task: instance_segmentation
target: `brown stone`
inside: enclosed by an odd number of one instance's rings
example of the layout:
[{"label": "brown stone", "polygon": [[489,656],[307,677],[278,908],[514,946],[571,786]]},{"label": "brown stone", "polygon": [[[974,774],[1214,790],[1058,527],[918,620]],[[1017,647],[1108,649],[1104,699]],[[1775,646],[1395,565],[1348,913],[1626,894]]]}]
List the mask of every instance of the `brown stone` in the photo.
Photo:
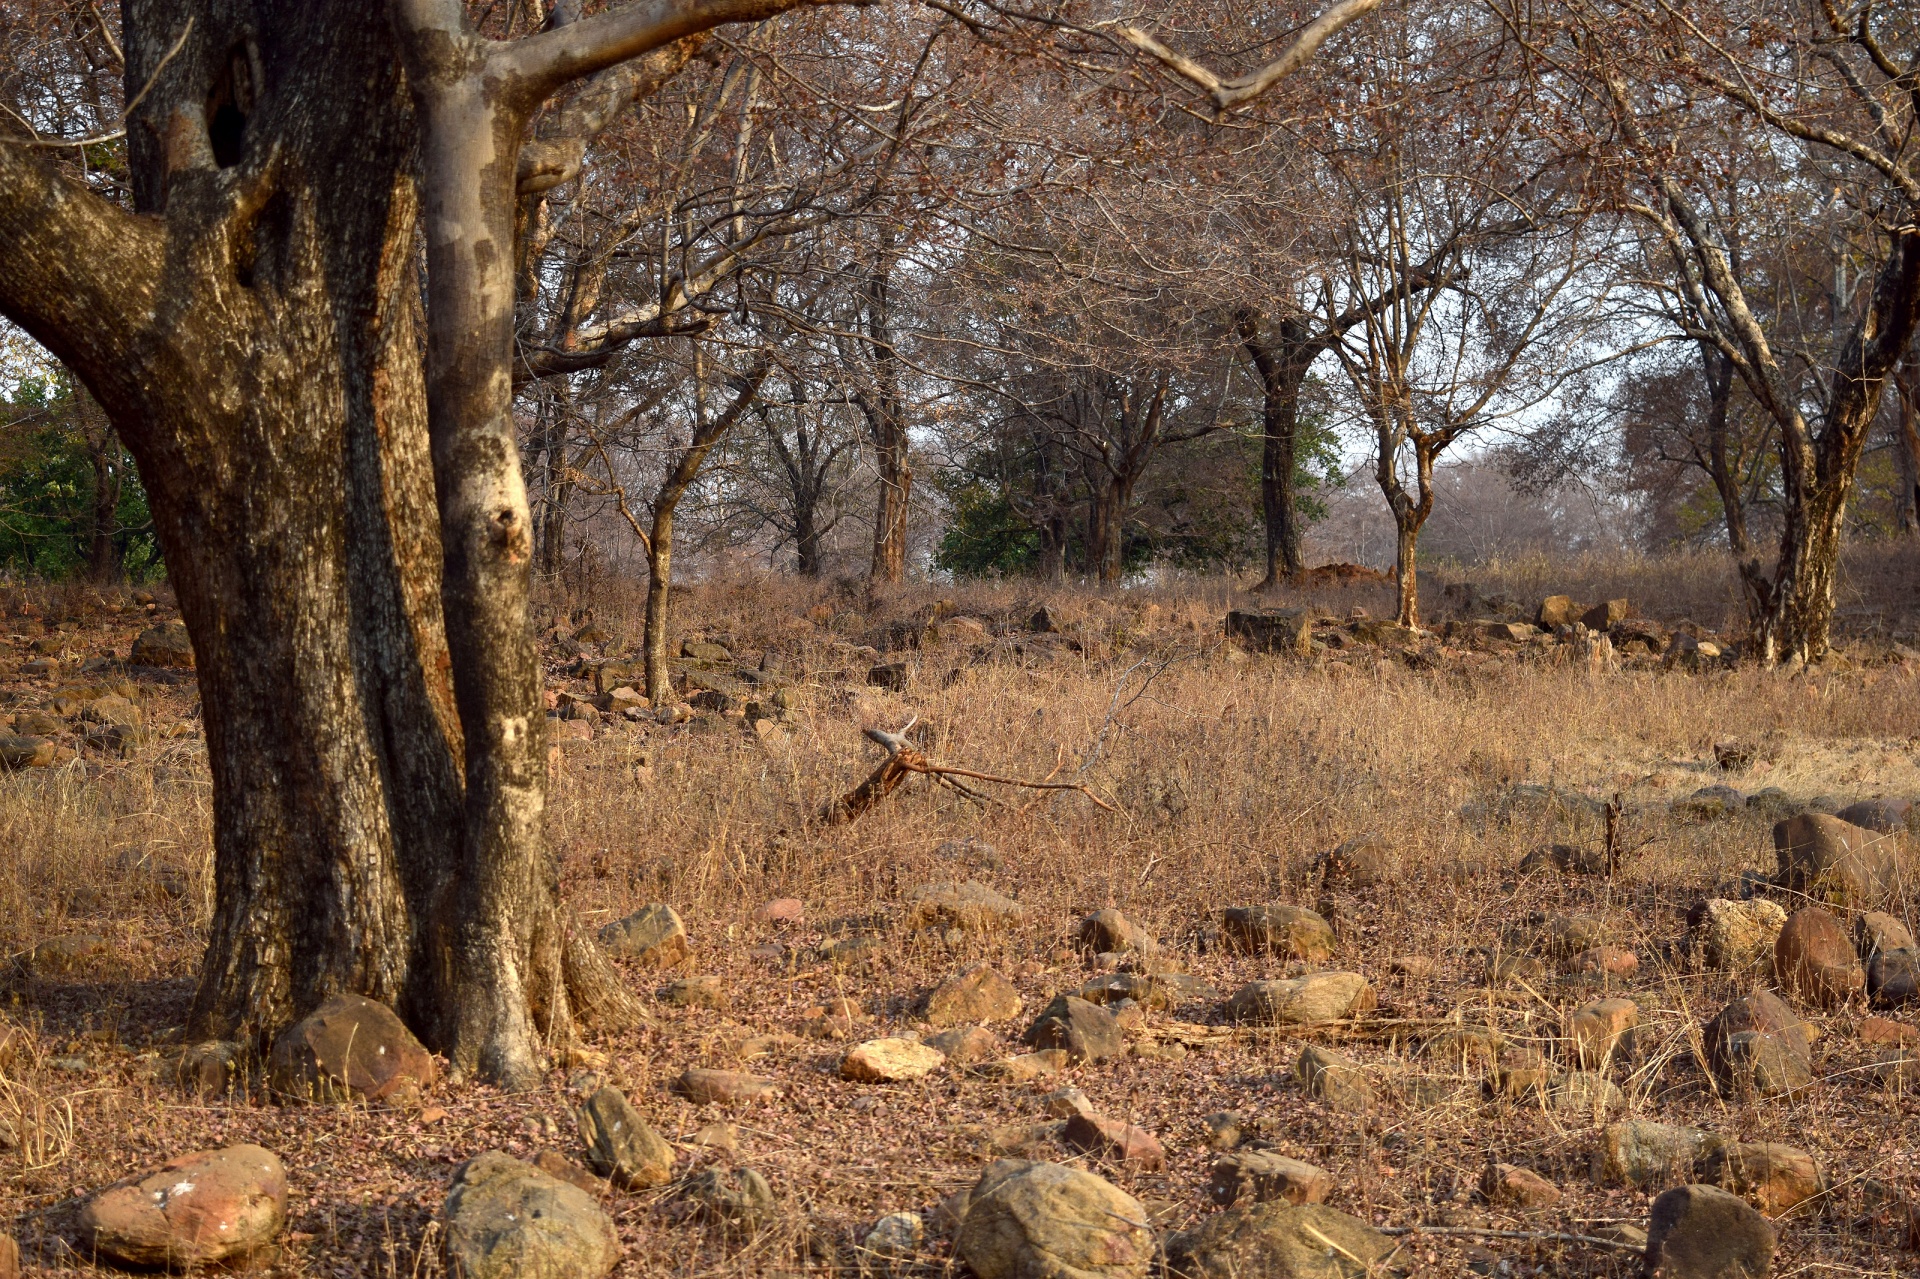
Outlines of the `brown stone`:
[{"label": "brown stone", "polygon": [[1076,928],[1076,940],[1081,949],[1096,953],[1114,953],[1136,950],[1146,952],[1156,951],[1158,946],[1147,932],[1117,909],[1106,908],[1094,912],[1082,919]]},{"label": "brown stone", "polygon": [[279,1157],[256,1145],[239,1145],[180,1156],[137,1182],[125,1183],[96,1194],[80,1211],[80,1235],[92,1250],[119,1263],[139,1267],[179,1269],[270,1256],[286,1218],[286,1171]]},{"label": "brown stone", "polygon": [[1920,948],[1913,934],[1900,919],[1884,912],[1869,911],[1859,917],[1855,924],[1855,932],[1860,956],[1863,960],[1871,958],[1876,952]]},{"label": "brown stone", "polygon": [[1638,1024],[1638,1009],[1633,1000],[1622,998],[1609,998],[1585,1005],[1570,1016],[1567,1027],[1569,1055],[1574,1063],[1586,1069],[1603,1070],[1617,1057],[1633,1052],[1635,1034]]},{"label": "brown stone", "polygon": [[1780,885],[1789,891],[1840,906],[1855,908],[1877,908],[1891,899],[1900,881],[1901,860],[1896,836],[1881,834],[1825,814],[1806,813],[1778,822],[1773,831]]},{"label": "brown stone", "polygon": [[1769,1217],[1777,1217],[1792,1209],[1827,1193],[1827,1180],[1811,1155],[1804,1150],[1778,1143],[1729,1143],[1707,1150],[1699,1162],[1697,1175],[1705,1182],[1712,1183],[1741,1196]]},{"label": "brown stone", "polygon": [[1306,1045],[1297,1056],[1291,1070],[1292,1075],[1308,1094],[1321,1100],[1334,1109],[1348,1113],[1364,1113],[1372,1108],[1376,1100],[1374,1089],[1363,1071],[1353,1062],[1336,1052],[1316,1045]]},{"label": "brown stone", "polygon": [[949,1063],[958,1066],[970,1065],[992,1059],[999,1050],[999,1041],[992,1033],[978,1026],[970,1026],[951,1029],[929,1036],[925,1040],[927,1045],[944,1054]]},{"label": "brown stone", "polygon": [[1022,906],[989,887],[972,880],[955,883],[943,882],[921,886],[910,895],[908,918],[911,926],[919,928],[957,929],[963,932],[988,932],[1002,928],[1023,918],[1025,912]]},{"label": "brown stone", "polygon": [[1354,1279],[1358,1276],[1384,1277],[1406,1273],[1412,1267],[1399,1243],[1354,1216],[1314,1203],[1264,1202],[1232,1207],[1206,1217],[1191,1230],[1172,1233],[1165,1241],[1166,1270],[1173,1279]]},{"label": "brown stone", "polygon": [[[1730,1002],[1705,1027],[1704,1037],[1709,1066],[1734,1083],[1754,1083],[1765,1093],[1783,1091],[1788,1078],[1768,1079],[1754,1077],[1756,1064],[1777,1072],[1783,1068],[1801,1081],[1791,1086],[1802,1086],[1811,1079],[1811,1048],[1820,1032],[1800,1018],[1783,1000],[1768,990],[1758,990],[1751,996]],[[1742,1039],[1741,1035],[1763,1037]]]},{"label": "brown stone", "polygon": [[1305,1162],[1269,1152],[1249,1151],[1222,1156],[1213,1165],[1207,1193],[1216,1205],[1228,1208],[1241,1201],[1263,1202],[1278,1201],[1294,1204],[1324,1202],[1333,1187],[1332,1177],[1326,1170]]},{"label": "brown stone", "polygon": [[779,1085],[773,1080],[741,1072],[702,1068],[689,1068],[674,1081],[673,1091],[696,1104],[752,1102],[779,1093]]},{"label": "brown stone", "polygon": [[621,1092],[609,1086],[598,1089],[579,1113],[579,1131],[595,1170],[623,1189],[640,1189],[663,1185],[672,1177],[673,1150],[645,1121]]},{"label": "brown stone", "polygon": [[1133,1124],[1088,1113],[1075,1113],[1067,1119],[1060,1135],[1066,1145],[1112,1161],[1147,1169],[1158,1169],[1164,1165],[1165,1155],[1162,1145],[1150,1132]]},{"label": "brown stone", "polygon": [[387,1005],[356,995],[339,995],[284,1031],[274,1042],[269,1067],[269,1086],[279,1094],[318,1101],[401,1100],[436,1082],[437,1068],[433,1058]]},{"label": "brown stone", "polygon": [[1022,999],[1010,981],[987,963],[973,965],[943,982],[926,996],[922,1004],[923,1015],[930,1024],[941,1027],[996,1021],[1018,1016],[1022,1009]]},{"label": "brown stone", "polygon": [[1634,952],[1615,946],[1603,946],[1579,952],[1568,961],[1568,970],[1572,973],[1591,976],[1625,978],[1637,973],[1639,962]]},{"label": "brown stone", "polygon": [[1662,1194],[1652,1205],[1643,1265],[1645,1279],[1764,1279],[1770,1272],[1777,1240],[1775,1228],[1744,1200],[1712,1185],[1694,1184],[1674,1188]]},{"label": "brown stone", "polygon": [[1870,1016],[1862,1020],[1858,1028],[1858,1037],[1863,1043],[1885,1045],[1920,1044],[1920,1028],[1885,1018]]},{"label": "brown stone", "polygon": [[1843,1003],[1865,990],[1866,976],[1843,925],[1829,911],[1813,906],[1791,914],[1775,945],[1775,976],[1790,993],[1810,1003],[1830,1007]]},{"label": "brown stone", "polygon": [[1063,995],[1056,997],[1041,1013],[1025,1035],[1025,1042],[1037,1049],[1059,1049],[1065,1051],[1073,1061],[1098,1060],[1122,1055],[1126,1048],[1122,1029],[1105,1009],[1076,997]]},{"label": "brown stone", "polygon": [[1739,901],[1715,898],[1695,905],[1688,914],[1688,938],[1690,947],[1708,968],[1763,975],[1771,973],[1777,937],[1785,924],[1786,912],[1776,903],[1763,899]]},{"label": "brown stone", "polygon": [[543,1150],[538,1152],[532,1162],[534,1166],[551,1177],[576,1187],[589,1194],[600,1195],[606,1188],[608,1183],[606,1178],[599,1177],[587,1169],[555,1151]]},{"label": "brown stone", "polygon": [[1323,972],[1296,979],[1251,982],[1228,1000],[1225,1011],[1230,1020],[1296,1024],[1320,1024],[1357,1015],[1375,1006],[1373,990],[1360,974],[1348,972]]},{"label": "brown stone", "polygon": [[855,1047],[842,1060],[840,1074],[843,1079],[860,1082],[902,1082],[925,1077],[945,1064],[946,1057],[936,1049],[915,1040],[890,1037],[868,1041]]},{"label": "brown stone", "polygon": [[1549,595],[1542,600],[1536,611],[1535,625],[1545,630],[1552,631],[1562,626],[1568,626],[1579,620],[1585,611],[1584,607],[1565,595]]},{"label": "brown stone", "polygon": [[142,631],[136,638],[131,649],[129,661],[133,665],[182,669],[193,669],[195,664],[194,649],[185,624],[178,622],[170,622]]},{"label": "brown stone", "polygon": [[1494,1205],[1530,1210],[1550,1207],[1560,1200],[1562,1192],[1554,1184],[1530,1169],[1504,1163],[1494,1163],[1486,1168],[1481,1181],[1481,1192]]},{"label": "brown stone", "polygon": [[955,1237],[955,1253],[979,1279],[1144,1279],[1155,1258],[1154,1234],[1143,1205],[1092,1173],[1063,1165],[1003,1159],[990,1164],[974,1187]]},{"label": "brown stone", "polygon": [[1310,909],[1282,904],[1270,905],[1227,909],[1223,919],[1223,934],[1229,945],[1244,951],[1272,953],[1281,957],[1323,963],[1334,954],[1335,938],[1332,928],[1322,916]]}]

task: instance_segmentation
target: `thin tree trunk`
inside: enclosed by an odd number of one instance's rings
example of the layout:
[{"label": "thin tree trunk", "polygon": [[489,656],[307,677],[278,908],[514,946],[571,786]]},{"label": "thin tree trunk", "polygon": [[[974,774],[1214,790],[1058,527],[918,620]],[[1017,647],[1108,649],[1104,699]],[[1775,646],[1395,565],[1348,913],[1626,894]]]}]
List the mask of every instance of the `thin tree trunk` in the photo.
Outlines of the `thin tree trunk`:
[{"label": "thin tree trunk", "polygon": [[647,696],[655,706],[670,705],[673,699],[667,637],[669,628],[668,609],[671,571],[672,513],[670,509],[654,519],[648,555],[649,578],[646,598],[643,645]]},{"label": "thin tree trunk", "polygon": [[1900,531],[1908,537],[1920,537],[1920,352],[1911,350],[1894,377],[1898,394],[1898,415],[1895,431],[1895,449],[1902,478],[1902,490],[1896,502]]},{"label": "thin tree trunk", "polygon": [[1737,561],[1749,557],[1752,549],[1747,527],[1744,500],[1739,476],[1735,472],[1730,457],[1729,421],[1734,375],[1733,361],[1708,344],[1701,344],[1702,357],[1706,367],[1709,394],[1708,443],[1708,470],[1722,504],[1730,551]]},{"label": "thin tree trunk", "polygon": [[120,581],[124,574],[122,559],[116,540],[118,529],[118,507],[123,485],[121,456],[118,439],[104,413],[83,388],[76,388],[76,396],[85,403],[82,426],[93,477],[87,579],[102,585]]}]

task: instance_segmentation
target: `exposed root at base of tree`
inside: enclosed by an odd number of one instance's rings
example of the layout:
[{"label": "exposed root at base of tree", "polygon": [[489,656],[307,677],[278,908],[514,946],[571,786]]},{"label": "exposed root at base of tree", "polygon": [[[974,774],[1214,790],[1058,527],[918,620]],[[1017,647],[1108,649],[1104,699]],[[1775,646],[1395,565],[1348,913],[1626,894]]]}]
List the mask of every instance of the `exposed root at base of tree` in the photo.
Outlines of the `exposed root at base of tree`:
[{"label": "exposed root at base of tree", "polygon": [[1083,783],[1046,780],[1037,781],[993,775],[933,761],[909,747],[904,735],[912,726],[912,720],[898,734],[867,728],[865,735],[888,751],[887,758],[853,790],[826,805],[820,816],[829,826],[851,823],[887,797],[911,775],[923,775],[974,800],[985,803],[988,797],[966,785],[961,779],[1038,790],[1069,790],[1081,793],[1106,812],[1117,811]]}]

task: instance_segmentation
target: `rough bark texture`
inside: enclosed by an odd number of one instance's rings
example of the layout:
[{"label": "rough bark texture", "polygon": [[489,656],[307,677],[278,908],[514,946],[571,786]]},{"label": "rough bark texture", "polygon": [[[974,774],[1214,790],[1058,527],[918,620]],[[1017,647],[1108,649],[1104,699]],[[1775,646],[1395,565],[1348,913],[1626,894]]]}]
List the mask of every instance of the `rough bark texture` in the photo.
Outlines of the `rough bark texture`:
[{"label": "rough bark texture", "polygon": [[[93,393],[139,463],[197,662],[213,783],[216,903],[189,1032],[259,1042],[330,995],[350,990],[392,1003],[458,1069],[517,1084],[536,1079],[547,1040],[566,1040],[576,1010],[631,1021],[634,1007],[604,957],[567,928],[541,835],[544,715],[525,608],[532,532],[508,411],[518,144],[529,112],[556,87],[720,24],[770,16],[795,0],[675,0],[626,6],[507,46],[474,41],[451,0],[399,0],[413,74],[404,78],[385,14],[346,0],[128,0],[123,9],[128,97],[145,90],[127,125],[133,212],[100,199],[0,126],[0,308],[62,359]],[[422,189],[432,315],[425,377],[415,244]]]},{"label": "rough bark texture", "polygon": [[1708,407],[1706,468],[1720,498],[1731,551],[1739,559],[1751,554],[1741,483],[1730,457],[1729,423],[1734,375],[1734,362],[1711,344],[1701,343],[1701,352],[1708,384]]},{"label": "rough bark texture", "polygon": [[1899,397],[1895,447],[1903,488],[1896,501],[1900,530],[1907,536],[1920,536],[1920,351],[1911,347],[1895,379]]},{"label": "rough bark texture", "polygon": [[870,582],[891,584],[904,581],[908,540],[908,521],[913,475],[910,463],[908,430],[901,397],[899,359],[892,332],[890,303],[891,235],[884,232],[878,265],[866,280],[860,335],[872,368],[871,385],[858,391],[853,398],[865,417],[873,445],[878,482]]},{"label": "rough bark texture", "polygon": [[1299,394],[1311,364],[1326,350],[1327,343],[1310,335],[1305,324],[1291,320],[1280,323],[1271,334],[1263,332],[1257,316],[1247,313],[1240,318],[1239,331],[1243,345],[1262,383],[1262,453],[1261,492],[1266,544],[1265,574],[1255,589],[1264,591],[1302,572],[1301,537],[1294,487],[1297,458]]}]

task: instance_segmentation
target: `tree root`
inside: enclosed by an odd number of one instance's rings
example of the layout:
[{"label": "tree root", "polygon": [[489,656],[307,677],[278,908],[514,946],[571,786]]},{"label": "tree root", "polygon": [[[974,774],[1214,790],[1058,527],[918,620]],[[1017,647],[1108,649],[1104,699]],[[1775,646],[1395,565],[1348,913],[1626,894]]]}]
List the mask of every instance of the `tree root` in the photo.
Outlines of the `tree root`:
[{"label": "tree root", "polygon": [[918,773],[973,799],[984,802],[986,797],[957,779],[964,779],[1038,790],[1072,790],[1083,794],[1102,810],[1117,811],[1084,784],[1072,782],[1036,781],[994,775],[935,762],[908,747],[904,735],[912,721],[897,734],[869,728],[864,734],[888,751],[888,757],[853,790],[826,805],[820,818],[829,825],[842,825],[852,822],[886,798],[910,776]]}]

